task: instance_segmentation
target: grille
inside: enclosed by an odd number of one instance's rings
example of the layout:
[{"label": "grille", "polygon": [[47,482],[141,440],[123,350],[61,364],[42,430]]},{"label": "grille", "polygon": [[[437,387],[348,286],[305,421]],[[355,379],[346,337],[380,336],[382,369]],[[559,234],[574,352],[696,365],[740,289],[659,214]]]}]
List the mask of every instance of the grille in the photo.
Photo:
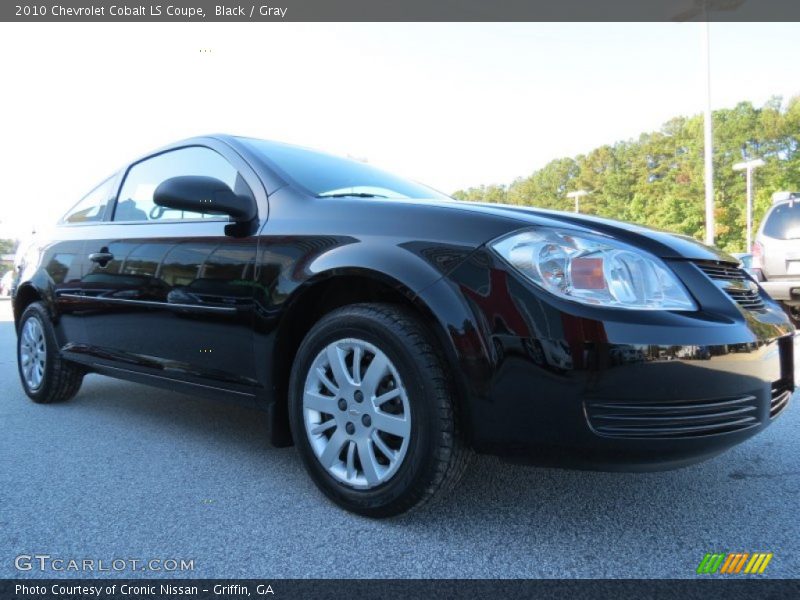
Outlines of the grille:
[{"label": "grille", "polygon": [[770,419],[774,418],[780,414],[785,409],[789,402],[792,392],[791,386],[784,381],[777,381],[772,384],[772,390],[770,410]]},{"label": "grille", "polygon": [[655,402],[622,402],[599,400],[585,402],[586,414],[590,426],[596,433],[607,437],[622,438],[688,438],[727,433],[748,429],[759,425],[757,400],[755,396],[748,395],[743,397],[695,401]]},{"label": "grille", "polygon": [[748,310],[756,311],[765,310],[765,304],[758,290],[750,287],[751,281],[741,269],[713,263],[697,262],[697,266],[711,279],[730,297],[742,307]]}]

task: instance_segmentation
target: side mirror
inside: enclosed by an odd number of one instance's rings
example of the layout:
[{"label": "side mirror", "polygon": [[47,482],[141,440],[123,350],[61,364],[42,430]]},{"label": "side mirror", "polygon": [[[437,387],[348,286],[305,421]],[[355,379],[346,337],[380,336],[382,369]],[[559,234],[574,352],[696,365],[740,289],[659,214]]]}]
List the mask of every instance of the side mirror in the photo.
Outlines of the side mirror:
[{"label": "side mirror", "polygon": [[255,201],[250,197],[238,195],[223,182],[214,178],[202,176],[181,176],[164,180],[156,189],[153,196],[154,203],[158,206],[171,209],[206,213],[227,215],[237,222],[249,222],[255,219],[257,212]]}]

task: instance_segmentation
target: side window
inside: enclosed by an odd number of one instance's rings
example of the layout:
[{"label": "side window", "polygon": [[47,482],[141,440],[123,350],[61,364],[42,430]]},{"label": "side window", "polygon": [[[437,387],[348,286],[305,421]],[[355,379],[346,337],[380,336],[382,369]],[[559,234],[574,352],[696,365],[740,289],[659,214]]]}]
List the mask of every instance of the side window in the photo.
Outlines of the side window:
[{"label": "side window", "polygon": [[156,221],[169,219],[190,220],[209,218],[219,219],[221,215],[168,209],[154,205],[153,194],[158,185],[167,179],[179,176],[206,176],[218,179],[238,193],[250,194],[251,193],[235,168],[223,157],[213,150],[202,147],[189,147],[167,152],[140,162],[130,168],[120,191],[113,218],[114,221]]},{"label": "side window", "polygon": [[107,204],[112,193],[112,187],[115,177],[112,176],[97,186],[82,199],[65,214],[61,221],[63,223],[80,223],[101,221],[104,216]]}]

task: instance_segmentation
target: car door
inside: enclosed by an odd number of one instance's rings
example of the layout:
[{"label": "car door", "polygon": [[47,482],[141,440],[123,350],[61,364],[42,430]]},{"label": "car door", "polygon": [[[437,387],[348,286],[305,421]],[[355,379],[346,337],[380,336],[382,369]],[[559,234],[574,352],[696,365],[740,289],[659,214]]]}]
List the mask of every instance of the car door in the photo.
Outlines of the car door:
[{"label": "car door", "polygon": [[[50,233],[52,241],[43,248],[40,263],[43,270],[52,283],[53,297],[58,317],[56,329],[60,345],[68,349],[83,348],[88,342],[80,298],[86,264],[84,248],[86,238],[94,227],[101,225],[109,203],[113,199],[116,174],[95,187],[66,213]],[[39,243],[34,239],[31,243],[35,247]]]},{"label": "car door", "polygon": [[238,166],[219,152],[201,145],[168,150],[131,165],[122,179],[111,219],[95,228],[85,246],[87,268],[82,281],[84,317],[91,355],[98,361],[159,376],[245,389],[256,384],[253,354],[253,290],[256,237],[234,237],[226,235],[227,217],[166,209],[153,204],[153,192],[161,182],[175,176],[202,175],[222,180],[239,194],[252,196],[253,173],[249,173],[250,185]]}]

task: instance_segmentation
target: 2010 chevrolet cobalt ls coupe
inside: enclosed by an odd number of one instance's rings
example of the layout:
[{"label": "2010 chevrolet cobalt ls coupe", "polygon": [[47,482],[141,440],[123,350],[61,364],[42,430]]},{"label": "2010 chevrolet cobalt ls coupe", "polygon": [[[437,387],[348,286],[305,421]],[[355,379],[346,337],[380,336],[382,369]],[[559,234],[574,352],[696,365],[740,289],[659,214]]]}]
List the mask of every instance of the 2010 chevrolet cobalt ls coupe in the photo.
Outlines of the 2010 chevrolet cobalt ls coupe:
[{"label": "2010 chevrolet cobalt ls coupe", "polygon": [[277,445],[296,444],[312,478],[325,494],[347,509],[370,516],[388,516],[410,509],[458,480],[472,451],[516,454],[540,463],[634,470],[673,468],[710,457],[763,430],[785,407],[794,388],[792,326],[783,312],[732,258],[691,239],[598,218],[511,206],[458,203],[428,188],[356,162],[279,143],[215,135],[178,143],[135,161],[91,191],[21,258],[14,298],[20,379],[29,398],[42,403],[65,401],[76,394],[85,373],[93,372],[188,392],[243,400],[267,410],[271,440]]}]

